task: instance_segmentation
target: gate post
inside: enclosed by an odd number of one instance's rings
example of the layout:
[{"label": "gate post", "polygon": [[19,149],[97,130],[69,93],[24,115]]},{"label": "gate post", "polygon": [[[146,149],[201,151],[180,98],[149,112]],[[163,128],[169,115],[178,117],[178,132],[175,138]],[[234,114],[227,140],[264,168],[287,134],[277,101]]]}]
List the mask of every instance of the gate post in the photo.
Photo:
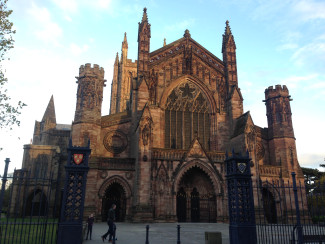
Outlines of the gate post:
[{"label": "gate post", "polygon": [[302,228],[300,220],[300,214],[298,198],[297,192],[296,179],[295,177],[297,173],[293,172],[290,174],[292,175],[293,185],[293,189],[295,201],[296,215],[297,223],[297,227],[298,243],[301,244],[303,240]]},{"label": "gate post", "polygon": [[227,173],[228,201],[229,218],[230,222],[229,228],[230,242],[232,244],[238,243],[245,244],[256,244],[257,242],[255,218],[254,203],[251,174],[250,169],[250,160],[248,152],[246,157],[242,156],[236,156],[233,150],[232,156],[229,158],[226,152],[226,163]]},{"label": "gate post", "polygon": [[3,204],[3,200],[5,189],[5,187],[7,180],[8,167],[10,160],[9,158],[6,158],[5,162],[5,166],[4,173],[2,179],[2,186],[0,196],[0,218],[1,216]]},{"label": "gate post", "polygon": [[73,147],[70,138],[68,149],[68,156],[67,165],[65,166],[66,172],[66,176],[63,195],[58,234],[57,244],[82,244],[82,227],[84,204],[86,189],[87,174],[89,169],[88,164],[88,159],[91,152],[90,146],[90,142],[88,141],[88,147]]}]

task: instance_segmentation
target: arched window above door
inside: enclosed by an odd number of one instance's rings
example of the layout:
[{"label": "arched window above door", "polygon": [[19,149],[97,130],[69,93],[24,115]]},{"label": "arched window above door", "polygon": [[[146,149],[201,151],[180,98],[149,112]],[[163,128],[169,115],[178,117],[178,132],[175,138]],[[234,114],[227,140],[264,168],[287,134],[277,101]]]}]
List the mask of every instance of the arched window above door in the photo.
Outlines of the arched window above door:
[{"label": "arched window above door", "polygon": [[197,86],[190,82],[186,82],[179,85],[171,92],[167,99],[165,109],[165,148],[188,149],[192,140],[197,136],[201,144],[209,151],[210,145],[210,126],[209,105],[205,96]]}]

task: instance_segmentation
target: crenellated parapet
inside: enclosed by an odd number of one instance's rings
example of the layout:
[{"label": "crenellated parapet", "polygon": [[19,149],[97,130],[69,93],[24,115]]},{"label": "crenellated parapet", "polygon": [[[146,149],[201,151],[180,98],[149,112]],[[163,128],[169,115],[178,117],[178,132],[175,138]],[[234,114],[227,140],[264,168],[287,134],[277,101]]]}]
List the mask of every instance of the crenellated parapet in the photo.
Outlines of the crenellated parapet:
[{"label": "crenellated parapet", "polygon": [[264,100],[266,107],[267,112],[268,124],[270,129],[269,132],[271,137],[288,136],[293,137],[293,131],[291,117],[292,113],[291,112],[290,101],[292,100],[288,89],[285,85],[281,86],[282,85],[276,85],[274,89],[272,85],[265,90],[265,100]]},{"label": "crenellated parapet", "polygon": [[266,90],[265,88],[265,102],[269,99],[277,98],[281,97],[290,98],[289,92],[287,87],[286,85],[280,86],[282,85],[276,85],[274,89],[273,86],[269,86]]},{"label": "crenellated parapet", "polygon": [[79,77],[77,78],[83,78],[83,76],[94,76],[100,79],[104,80],[104,68],[99,66],[100,65],[94,64],[92,68],[90,63],[86,63],[88,64],[82,65],[80,66],[79,71]]}]

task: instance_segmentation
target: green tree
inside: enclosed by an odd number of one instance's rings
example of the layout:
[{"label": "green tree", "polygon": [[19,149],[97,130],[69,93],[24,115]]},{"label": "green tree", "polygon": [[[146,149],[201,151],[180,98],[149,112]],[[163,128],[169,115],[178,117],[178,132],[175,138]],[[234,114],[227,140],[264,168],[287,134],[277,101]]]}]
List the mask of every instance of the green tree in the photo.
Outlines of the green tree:
[{"label": "green tree", "polygon": [[11,16],[12,10],[7,10],[7,4],[8,0],[0,0],[0,129],[8,129],[6,128],[12,129],[12,126],[17,125],[19,126],[20,124],[18,117],[21,113],[21,109],[27,105],[20,101],[19,100],[18,104],[14,105],[10,102],[11,98],[8,94],[8,92],[5,86],[8,81],[5,76],[5,72],[3,66],[3,61],[7,59],[6,55],[9,50],[14,47],[14,42],[13,35],[15,34],[15,30],[13,30],[13,23],[9,19],[10,14]]},{"label": "green tree", "polygon": [[301,167],[303,173],[305,178],[305,184],[307,192],[307,194],[313,192],[317,187],[319,190],[319,186],[320,180],[325,174],[324,172],[321,172],[317,169],[307,168]]}]

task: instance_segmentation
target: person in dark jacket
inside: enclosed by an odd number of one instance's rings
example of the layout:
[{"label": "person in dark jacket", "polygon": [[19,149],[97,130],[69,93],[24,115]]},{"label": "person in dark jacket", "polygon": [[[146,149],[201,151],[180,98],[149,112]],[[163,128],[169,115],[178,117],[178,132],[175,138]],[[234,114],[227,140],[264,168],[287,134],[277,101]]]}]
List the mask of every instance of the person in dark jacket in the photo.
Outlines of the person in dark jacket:
[{"label": "person in dark jacket", "polygon": [[87,220],[87,226],[88,224],[87,233],[86,240],[88,240],[88,234],[90,237],[90,241],[92,238],[92,229],[94,221],[93,213],[92,215],[91,213]]},{"label": "person in dark jacket", "polygon": [[115,218],[115,213],[116,205],[114,204],[111,205],[113,206],[109,209],[108,214],[108,216],[107,223],[109,227],[107,232],[102,236],[101,237],[102,241],[106,240],[107,236],[108,234],[109,236],[109,242],[113,242],[111,243],[115,244],[115,235],[116,225],[114,224]]}]

